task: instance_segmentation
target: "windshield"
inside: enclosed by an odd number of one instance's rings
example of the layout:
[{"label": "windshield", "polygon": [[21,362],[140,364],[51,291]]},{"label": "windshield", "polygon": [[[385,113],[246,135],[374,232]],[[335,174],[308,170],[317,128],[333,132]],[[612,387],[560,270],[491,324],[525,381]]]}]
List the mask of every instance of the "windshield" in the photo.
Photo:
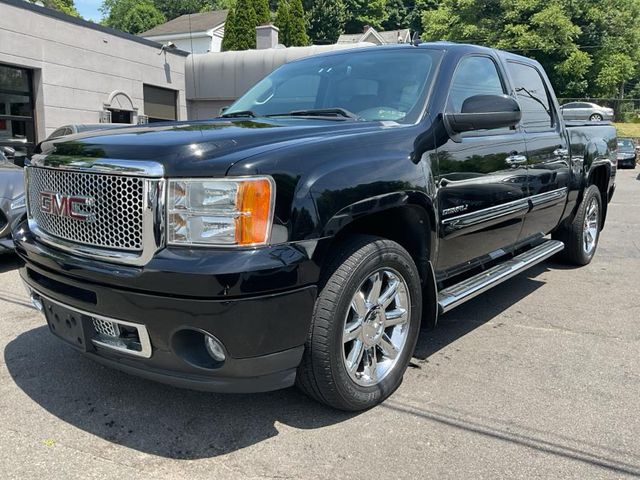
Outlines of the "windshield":
[{"label": "windshield", "polygon": [[338,55],[315,57],[284,65],[261,81],[238,100],[225,112],[225,116],[246,112],[250,112],[256,116],[285,115],[291,112],[302,114],[306,111],[339,109],[343,118],[352,116],[358,119],[371,121],[388,120],[405,123],[413,123],[419,118],[436,65],[441,55],[440,51],[423,49],[391,50],[373,51],[374,46],[357,52],[352,51]]},{"label": "windshield", "polygon": [[628,139],[618,140],[618,149],[621,150],[633,151],[635,148],[633,141]]}]

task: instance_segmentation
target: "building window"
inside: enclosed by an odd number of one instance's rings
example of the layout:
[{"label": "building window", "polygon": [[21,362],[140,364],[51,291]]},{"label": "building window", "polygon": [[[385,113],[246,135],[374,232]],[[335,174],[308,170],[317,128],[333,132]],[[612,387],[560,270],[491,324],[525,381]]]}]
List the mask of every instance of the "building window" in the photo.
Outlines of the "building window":
[{"label": "building window", "polygon": [[0,146],[7,146],[15,149],[17,163],[21,163],[20,158],[31,154],[35,144],[35,133],[32,76],[31,70],[0,64]]},{"label": "building window", "polygon": [[173,121],[177,120],[177,91],[144,84],[143,88],[144,104],[144,113],[148,118],[149,123],[165,121]]},{"label": "building window", "polygon": [[115,109],[109,109],[111,119],[111,123],[132,124],[132,111]]}]

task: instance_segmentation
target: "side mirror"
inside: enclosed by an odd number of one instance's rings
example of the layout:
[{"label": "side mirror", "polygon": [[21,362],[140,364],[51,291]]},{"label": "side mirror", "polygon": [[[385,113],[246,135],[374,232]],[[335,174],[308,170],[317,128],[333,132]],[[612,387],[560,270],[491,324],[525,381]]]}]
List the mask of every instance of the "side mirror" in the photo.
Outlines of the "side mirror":
[{"label": "side mirror", "polygon": [[445,118],[449,126],[454,132],[459,133],[469,131],[513,127],[517,125],[521,119],[522,114],[518,102],[511,97],[506,95],[478,95],[467,98],[462,105],[461,113],[446,113]]},{"label": "side mirror", "polygon": [[222,115],[230,108],[230,106],[226,106],[221,108],[220,107],[219,114]]}]

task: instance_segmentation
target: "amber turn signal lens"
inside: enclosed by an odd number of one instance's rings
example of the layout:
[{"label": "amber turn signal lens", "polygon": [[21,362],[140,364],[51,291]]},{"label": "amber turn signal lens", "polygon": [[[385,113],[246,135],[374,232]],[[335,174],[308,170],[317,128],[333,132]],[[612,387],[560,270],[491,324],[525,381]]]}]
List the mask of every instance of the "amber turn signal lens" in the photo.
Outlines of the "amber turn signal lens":
[{"label": "amber turn signal lens", "polygon": [[238,245],[249,245],[266,243],[268,239],[271,220],[272,203],[272,183],[267,179],[255,179],[241,182],[238,192],[237,203],[238,209],[240,214],[236,221],[236,240]]}]

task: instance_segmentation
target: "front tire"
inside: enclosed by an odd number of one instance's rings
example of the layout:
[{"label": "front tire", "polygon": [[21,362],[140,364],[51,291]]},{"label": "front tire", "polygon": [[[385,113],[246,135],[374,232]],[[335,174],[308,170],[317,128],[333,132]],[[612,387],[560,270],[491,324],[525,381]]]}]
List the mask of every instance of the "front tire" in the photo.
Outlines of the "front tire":
[{"label": "front tire", "polygon": [[349,411],[365,410],[382,402],[398,388],[414,351],[420,327],[422,304],[421,285],[416,266],[408,252],[397,243],[377,237],[367,236],[355,236],[340,245],[340,254],[333,259],[326,270],[316,304],[302,362],[298,369],[296,382],[299,388],[313,399],[337,409]]},{"label": "front tire", "polygon": [[582,266],[590,263],[594,256],[596,251],[599,239],[602,215],[602,201],[600,192],[597,186],[591,185],[586,190],[584,196],[573,221],[570,225],[562,227],[553,234],[553,238],[564,242],[565,246],[564,250],[559,254],[559,258],[566,263]]},{"label": "front tire", "polygon": [[598,114],[592,114],[589,118],[590,121],[602,121],[603,119],[602,115]]}]

